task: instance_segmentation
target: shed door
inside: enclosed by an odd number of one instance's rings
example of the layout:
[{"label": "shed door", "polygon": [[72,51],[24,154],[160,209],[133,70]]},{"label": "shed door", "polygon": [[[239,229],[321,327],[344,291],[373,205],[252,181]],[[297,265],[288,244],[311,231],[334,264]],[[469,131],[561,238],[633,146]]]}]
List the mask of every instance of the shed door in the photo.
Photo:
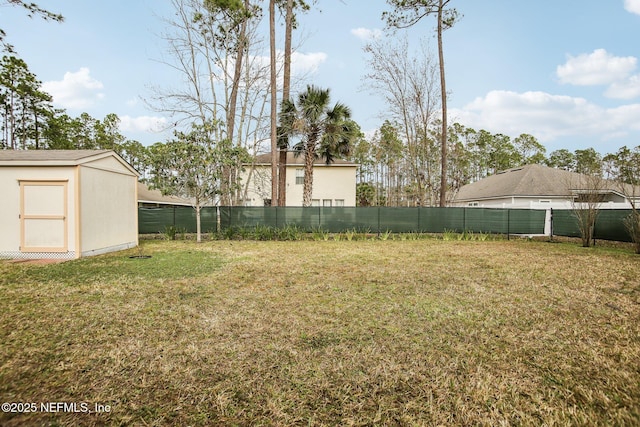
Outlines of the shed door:
[{"label": "shed door", "polygon": [[67,252],[68,248],[67,241],[67,181],[20,181],[21,205],[20,219],[21,229],[21,252]]}]

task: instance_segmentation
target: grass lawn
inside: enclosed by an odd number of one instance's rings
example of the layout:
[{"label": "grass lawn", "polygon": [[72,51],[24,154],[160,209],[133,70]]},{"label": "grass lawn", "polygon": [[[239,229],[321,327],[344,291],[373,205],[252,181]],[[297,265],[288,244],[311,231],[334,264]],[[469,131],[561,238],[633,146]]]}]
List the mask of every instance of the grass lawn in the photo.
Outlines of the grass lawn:
[{"label": "grass lawn", "polygon": [[[409,425],[640,425],[640,256],[612,248],[582,248],[574,244],[515,241],[467,242],[432,240],[407,241],[186,242],[144,241],[143,248],[149,259],[131,259],[137,250],[48,265],[0,263],[0,394],[3,402],[38,403],[37,413],[0,413],[0,425]],[[50,402],[76,403],[78,412],[43,412],[39,404]],[[83,413],[99,404],[110,412]]]}]

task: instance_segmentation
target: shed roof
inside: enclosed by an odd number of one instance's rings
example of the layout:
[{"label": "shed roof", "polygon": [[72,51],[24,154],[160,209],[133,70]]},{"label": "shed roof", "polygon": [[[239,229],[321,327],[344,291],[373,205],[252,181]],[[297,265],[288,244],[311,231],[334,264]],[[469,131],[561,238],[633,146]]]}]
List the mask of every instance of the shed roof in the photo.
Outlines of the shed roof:
[{"label": "shed roof", "polygon": [[78,162],[88,159],[95,156],[99,156],[106,153],[110,153],[112,150],[0,150],[0,161],[12,161],[16,162],[25,161],[51,161]]},{"label": "shed roof", "polygon": [[[536,164],[532,164],[502,171],[473,183],[462,186],[453,200],[458,201],[478,200],[505,197],[566,197],[580,190],[590,189],[589,177],[586,175]],[[602,191],[622,191],[620,184],[614,181],[603,180],[598,185]],[[634,193],[631,186],[625,185],[624,189],[626,194],[640,194],[637,188]]]},{"label": "shed roof", "polygon": [[187,206],[191,206],[196,204],[190,200],[175,196],[168,195],[164,195],[158,190],[153,190],[143,183],[138,182],[138,202],[143,203],[153,203],[167,205]]},{"label": "shed roof", "polygon": [[118,160],[123,166],[130,170],[133,174],[138,175],[137,171],[116,153],[112,150],[0,150],[0,166],[75,166],[87,163],[112,156]]}]

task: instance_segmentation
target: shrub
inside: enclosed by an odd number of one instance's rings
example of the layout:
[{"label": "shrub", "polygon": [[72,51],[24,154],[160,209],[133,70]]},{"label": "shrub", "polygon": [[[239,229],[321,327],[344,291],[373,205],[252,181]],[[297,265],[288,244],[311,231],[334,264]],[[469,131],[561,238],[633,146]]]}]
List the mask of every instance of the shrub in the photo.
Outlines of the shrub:
[{"label": "shrub", "polygon": [[319,226],[312,228],[311,232],[313,240],[319,241],[323,240],[324,241],[328,241],[330,236],[330,233],[326,230]]},{"label": "shrub", "polygon": [[624,224],[628,231],[634,244],[635,248],[635,253],[640,255],[640,213],[638,210],[634,210],[623,220]]}]

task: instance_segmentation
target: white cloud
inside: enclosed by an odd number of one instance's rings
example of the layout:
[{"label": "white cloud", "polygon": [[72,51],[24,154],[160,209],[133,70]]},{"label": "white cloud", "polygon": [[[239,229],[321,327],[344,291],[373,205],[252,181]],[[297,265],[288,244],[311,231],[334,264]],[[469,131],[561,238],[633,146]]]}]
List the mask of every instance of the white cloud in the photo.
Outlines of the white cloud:
[{"label": "white cloud", "polygon": [[[319,66],[327,60],[327,54],[323,52],[302,53],[298,52],[293,52],[291,59],[291,73],[295,76],[302,76],[308,74],[312,74],[318,71]],[[261,74],[267,85],[269,81],[269,74],[270,56],[258,55],[260,56],[252,56],[251,60],[252,66],[255,70],[262,70]],[[276,53],[276,68],[280,74],[283,68],[284,56],[283,51],[279,50]],[[221,70],[218,69],[218,74],[221,74]],[[219,76],[215,76],[219,80]]]},{"label": "white cloud", "polygon": [[583,98],[555,95],[543,92],[528,92],[520,93],[508,91],[492,91],[485,96],[476,99],[461,109],[450,111],[451,121],[457,121],[476,130],[483,129],[493,133],[502,133],[512,136],[527,133],[534,135],[542,142],[549,142],[565,137],[580,137],[591,138],[595,136],[603,140],[609,138],[618,137],[640,129],[640,122],[636,119],[640,113],[640,104],[633,104],[607,109],[592,103]]},{"label": "white cloud", "polygon": [[636,74],[623,81],[619,82],[615,82],[611,85],[609,87],[604,95],[610,98],[621,99],[631,99],[640,97],[640,74]]},{"label": "white cloud", "polygon": [[624,3],[624,9],[631,13],[640,15],[640,0],[625,0]]},{"label": "white cloud", "polygon": [[131,117],[131,116],[127,115],[120,117],[120,130],[124,132],[161,132],[167,127],[167,119],[162,117],[146,116]]},{"label": "white cloud", "polygon": [[299,75],[310,73],[314,73],[318,70],[319,66],[327,60],[327,54],[323,52],[314,52],[306,54],[297,52],[294,52],[291,57],[292,65],[292,74]]},{"label": "white cloud", "polygon": [[380,38],[383,34],[380,29],[370,29],[359,27],[351,30],[351,34],[362,40],[367,41]]},{"label": "white cloud", "polygon": [[104,93],[100,92],[103,87],[103,83],[91,77],[89,68],[83,67],[76,72],[66,72],[62,80],[45,82],[42,86],[44,91],[52,95],[54,102],[65,108],[76,109],[83,109],[91,106],[104,97]]},{"label": "white cloud", "polygon": [[597,49],[589,54],[582,54],[575,57],[570,55],[565,64],[557,67],[557,75],[562,83],[584,86],[599,85],[607,85],[625,79],[635,70],[637,63],[637,58],[633,57],[617,57],[610,54],[605,49]]}]

